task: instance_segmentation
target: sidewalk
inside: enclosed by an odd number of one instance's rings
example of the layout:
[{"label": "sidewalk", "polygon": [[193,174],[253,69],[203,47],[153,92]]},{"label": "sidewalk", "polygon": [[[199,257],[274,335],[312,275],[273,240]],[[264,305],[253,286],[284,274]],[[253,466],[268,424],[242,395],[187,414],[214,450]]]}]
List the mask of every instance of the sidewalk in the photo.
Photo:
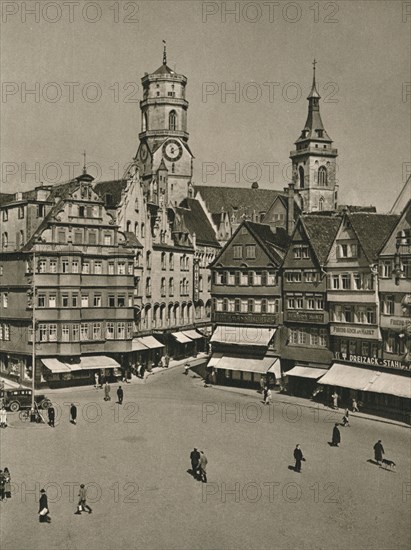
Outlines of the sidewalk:
[{"label": "sidewalk", "polygon": [[[273,391],[272,394],[272,404],[279,403],[299,406],[329,413],[335,413],[337,417],[336,421],[341,422],[346,409],[340,408],[334,409],[323,404],[299,397],[283,394]],[[245,396],[252,397],[263,403],[263,396],[257,390],[245,388],[213,385],[209,385],[208,388],[219,391],[234,393]],[[402,427],[411,428],[409,424],[399,421],[370,414],[359,412],[354,413],[350,411],[350,417],[355,418],[360,418],[395,425]],[[200,378],[197,374],[194,376]],[[200,383],[203,383],[202,378]]]},{"label": "sidewalk", "polygon": [[[144,380],[133,375],[131,379],[126,382],[122,382],[119,380],[116,384],[122,384],[125,386],[140,384],[145,384],[150,378],[153,375],[166,372],[171,369],[177,367],[182,366],[188,363],[192,366],[203,363],[207,359],[208,355],[204,353],[198,353],[196,357],[190,357],[178,360],[170,360],[169,366],[168,368],[162,367],[155,367],[150,371],[145,371]],[[86,384],[88,385],[69,386],[62,388],[52,388],[44,387],[36,391],[47,395],[77,391],[75,392],[88,391],[95,387],[91,384]],[[17,384],[5,379],[5,388],[8,389],[21,387]],[[15,384],[12,386],[7,387],[7,384]]]}]

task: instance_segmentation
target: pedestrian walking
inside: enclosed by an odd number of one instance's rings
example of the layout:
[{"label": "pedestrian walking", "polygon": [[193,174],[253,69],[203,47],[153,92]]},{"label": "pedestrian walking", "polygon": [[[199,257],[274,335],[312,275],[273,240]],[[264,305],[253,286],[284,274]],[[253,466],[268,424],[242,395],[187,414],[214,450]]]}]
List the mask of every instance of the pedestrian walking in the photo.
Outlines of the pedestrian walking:
[{"label": "pedestrian walking", "polygon": [[70,422],[74,424],[76,424],[77,414],[77,408],[75,404],[73,403],[72,402],[70,409]]},{"label": "pedestrian walking", "polygon": [[95,389],[98,389],[100,385],[99,374],[97,371],[94,376],[95,380],[95,384],[94,385]]},{"label": "pedestrian walking", "polygon": [[143,380],[145,376],[145,369],[146,371],[145,365],[141,365],[140,374],[140,376]]},{"label": "pedestrian walking", "polygon": [[355,398],[353,398],[352,401],[352,412],[359,412],[359,410],[357,402]]},{"label": "pedestrian walking", "polygon": [[0,501],[2,501],[4,500],[5,492],[5,476],[3,471],[1,469],[0,471]]},{"label": "pedestrian walking", "polygon": [[55,410],[53,406],[51,404],[47,411],[48,415],[48,423],[50,427],[55,427]]},{"label": "pedestrian walking", "polygon": [[200,454],[196,447],[194,448],[192,452],[190,454],[191,468],[192,474],[196,479],[199,475],[199,470]]},{"label": "pedestrian walking", "polygon": [[267,388],[265,403],[267,405],[269,405],[271,403],[272,399],[272,392],[270,388]]},{"label": "pedestrian walking", "polygon": [[84,484],[81,484],[78,496],[79,496],[79,499],[76,512],[75,511],[75,515],[80,515],[82,511],[87,511],[89,514],[93,512],[92,511],[91,507],[87,504],[87,490]]},{"label": "pedestrian walking", "polygon": [[123,398],[124,394],[123,390],[121,386],[119,386],[117,390],[118,403],[121,405],[123,401]]},{"label": "pedestrian walking", "polygon": [[45,490],[41,489],[40,493],[39,506],[39,512],[38,510],[39,518],[39,522],[51,523],[51,518],[49,517],[50,509],[49,511],[48,500],[47,495]]},{"label": "pedestrian walking", "polygon": [[346,413],[343,417],[342,421],[343,427],[348,427],[346,426],[350,427],[349,418],[347,414]]},{"label": "pedestrian walking", "polygon": [[300,447],[300,444],[297,444],[293,454],[294,454],[295,464],[294,470],[299,473],[301,473],[301,464],[304,459],[302,451]]},{"label": "pedestrian walking", "polygon": [[208,461],[206,456],[203,451],[200,451],[199,468],[199,473],[200,479],[203,483],[207,483],[207,476],[206,469]]},{"label": "pedestrian walking", "polygon": [[0,427],[2,428],[6,428],[7,426],[7,412],[3,405],[0,411]]},{"label": "pedestrian walking", "polygon": [[3,473],[4,477],[4,496],[6,500],[10,498],[11,498],[11,478],[9,470],[6,466]]},{"label": "pedestrian walking", "polygon": [[383,454],[385,454],[385,453],[381,440],[377,440],[379,441],[374,445],[374,451],[375,461],[380,465],[381,465],[383,458]]},{"label": "pedestrian walking", "polygon": [[339,395],[335,392],[334,392],[331,397],[332,399],[333,405],[331,406],[335,409],[339,408],[338,407],[338,403]]},{"label": "pedestrian walking", "polygon": [[104,400],[106,401],[111,401],[110,392],[111,389],[109,384],[106,380],[104,387]]},{"label": "pedestrian walking", "polygon": [[184,366],[185,371],[184,372],[185,376],[186,374],[187,376],[190,369],[190,365],[189,362],[186,362]]},{"label": "pedestrian walking", "polygon": [[262,375],[261,374],[260,383],[260,392],[263,393],[266,386],[266,381],[264,376]]},{"label": "pedestrian walking", "polygon": [[338,423],[336,423],[333,429],[332,438],[332,446],[336,446],[338,447],[341,441],[341,437],[340,432],[338,427]]},{"label": "pedestrian walking", "polygon": [[164,357],[164,364],[165,368],[168,368],[169,366],[170,358],[168,354],[167,353]]}]

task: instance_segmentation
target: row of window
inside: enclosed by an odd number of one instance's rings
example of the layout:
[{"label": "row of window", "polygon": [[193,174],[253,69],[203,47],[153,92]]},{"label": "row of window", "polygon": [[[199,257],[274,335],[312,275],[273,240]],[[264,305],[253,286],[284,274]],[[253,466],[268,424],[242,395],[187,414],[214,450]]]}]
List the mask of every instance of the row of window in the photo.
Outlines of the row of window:
[{"label": "row of window", "polygon": [[[393,273],[394,269],[394,260],[385,260],[380,263],[380,278],[392,278]],[[402,278],[411,279],[411,258],[402,258],[399,263],[400,272],[398,277]]]},{"label": "row of window", "polygon": [[[73,260],[62,258],[63,259],[52,258],[50,259],[40,259],[37,265],[38,273],[56,273],[93,274],[97,275],[101,274],[116,275],[134,275],[134,266],[133,262],[115,261],[104,262],[100,260],[87,260],[71,259]],[[30,262],[27,265],[27,271],[30,272]]]},{"label": "row of window", "polygon": [[9,341],[10,339],[10,325],[6,323],[0,323],[0,341]]},{"label": "row of window", "polygon": [[328,285],[329,289],[334,290],[374,290],[374,281],[373,277],[371,273],[351,272],[347,273],[337,273],[329,275],[328,280]]},{"label": "row of window", "polygon": [[[25,207],[23,206],[19,206],[18,209],[18,217],[19,219],[23,219],[25,216]],[[4,209],[2,212],[2,221],[4,222],[8,221],[8,209]]]},{"label": "row of window", "polygon": [[310,283],[315,282],[319,282],[320,278],[320,274],[316,271],[300,270],[293,270],[291,271],[286,271],[284,275],[286,282],[291,283],[309,282]]},{"label": "row of window", "polygon": [[348,356],[349,355],[355,355],[357,354],[368,357],[368,356],[377,358],[378,354],[378,344],[376,343],[363,342],[354,340],[340,340],[339,346],[341,354]]},{"label": "row of window", "polygon": [[59,227],[56,232],[57,233],[55,239],[58,244],[65,244],[72,241],[76,245],[81,245],[85,244],[92,245],[99,245],[110,246],[114,244],[114,232],[103,230],[101,231],[97,229],[82,228],[76,229],[72,232],[71,228]]},{"label": "row of window", "polygon": [[[133,338],[133,322],[116,322],[106,321],[104,322],[82,323],[70,323],[58,325],[56,324],[39,324],[36,336],[36,342],[71,342],[95,340],[112,340],[116,339],[121,340]],[[32,330],[29,335],[29,342],[32,338]]]},{"label": "row of window", "polygon": [[289,334],[289,343],[293,345],[318,346],[327,347],[328,343],[328,339],[327,330],[322,328],[316,328],[294,328],[290,329]]},{"label": "row of window", "polygon": [[93,307],[97,308],[102,307],[133,307],[133,295],[117,294],[109,294],[103,304],[103,299],[102,294],[94,292],[93,295],[86,293],[81,293],[80,298],[78,293],[75,292],[71,293],[63,293],[59,295],[59,306],[58,304],[57,293],[39,293],[37,299],[37,308],[55,308],[59,307],[66,308],[75,308],[79,307],[84,308]]},{"label": "row of window", "polygon": [[280,310],[280,300],[273,298],[254,299],[252,298],[247,299],[233,298],[214,298],[214,310],[218,312],[252,313],[278,313]]},{"label": "row of window", "polygon": [[368,324],[376,324],[376,313],[375,306],[341,305],[333,305],[330,310],[331,322],[347,323]]},{"label": "row of window", "polygon": [[233,258],[236,259],[256,259],[256,245],[252,244],[248,245],[234,245],[233,248]]},{"label": "row of window", "polygon": [[287,310],[324,310],[324,299],[323,295],[312,295],[308,294],[302,295],[293,295],[287,294],[286,297]]},{"label": "row of window", "polygon": [[[170,252],[168,255],[168,262],[167,260],[167,256],[166,252],[161,252],[161,269],[164,270],[169,269],[174,271],[174,253]],[[180,271],[189,271],[190,266],[189,265],[189,257],[185,254],[180,257]]]},{"label": "row of window", "polygon": [[217,284],[236,286],[273,286],[277,285],[277,277],[275,271],[256,271],[245,271],[213,271],[213,283],[219,285]]}]

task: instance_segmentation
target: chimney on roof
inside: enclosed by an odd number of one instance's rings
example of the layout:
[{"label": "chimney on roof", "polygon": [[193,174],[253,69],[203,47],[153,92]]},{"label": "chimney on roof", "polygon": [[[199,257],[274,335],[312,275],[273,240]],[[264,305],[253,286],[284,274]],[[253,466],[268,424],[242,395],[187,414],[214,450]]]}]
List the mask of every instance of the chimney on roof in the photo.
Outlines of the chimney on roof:
[{"label": "chimney on roof", "polygon": [[253,182],[251,188],[254,189],[258,189],[259,187],[258,182]]},{"label": "chimney on roof", "polygon": [[294,220],[295,200],[295,196],[294,183],[289,183],[288,187],[284,188],[284,190],[287,194],[287,217],[286,215],[287,223],[287,232],[291,237],[292,231],[293,233],[295,223]]}]

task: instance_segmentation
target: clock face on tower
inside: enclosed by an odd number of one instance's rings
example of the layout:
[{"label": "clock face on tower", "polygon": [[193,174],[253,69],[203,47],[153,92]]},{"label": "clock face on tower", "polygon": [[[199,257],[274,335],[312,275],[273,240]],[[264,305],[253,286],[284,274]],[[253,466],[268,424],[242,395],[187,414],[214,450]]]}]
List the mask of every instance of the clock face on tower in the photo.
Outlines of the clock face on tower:
[{"label": "clock face on tower", "polygon": [[146,144],[147,143],[142,143],[140,150],[140,158],[144,163],[147,158],[148,154],[148,148]]},{"label": "clock face on tower", "polygon": [[183,151],[181,144],[177,140],[171,139],[164,143],[162,150],[164,157],[170,162],[176,162],[181,158]]}]

